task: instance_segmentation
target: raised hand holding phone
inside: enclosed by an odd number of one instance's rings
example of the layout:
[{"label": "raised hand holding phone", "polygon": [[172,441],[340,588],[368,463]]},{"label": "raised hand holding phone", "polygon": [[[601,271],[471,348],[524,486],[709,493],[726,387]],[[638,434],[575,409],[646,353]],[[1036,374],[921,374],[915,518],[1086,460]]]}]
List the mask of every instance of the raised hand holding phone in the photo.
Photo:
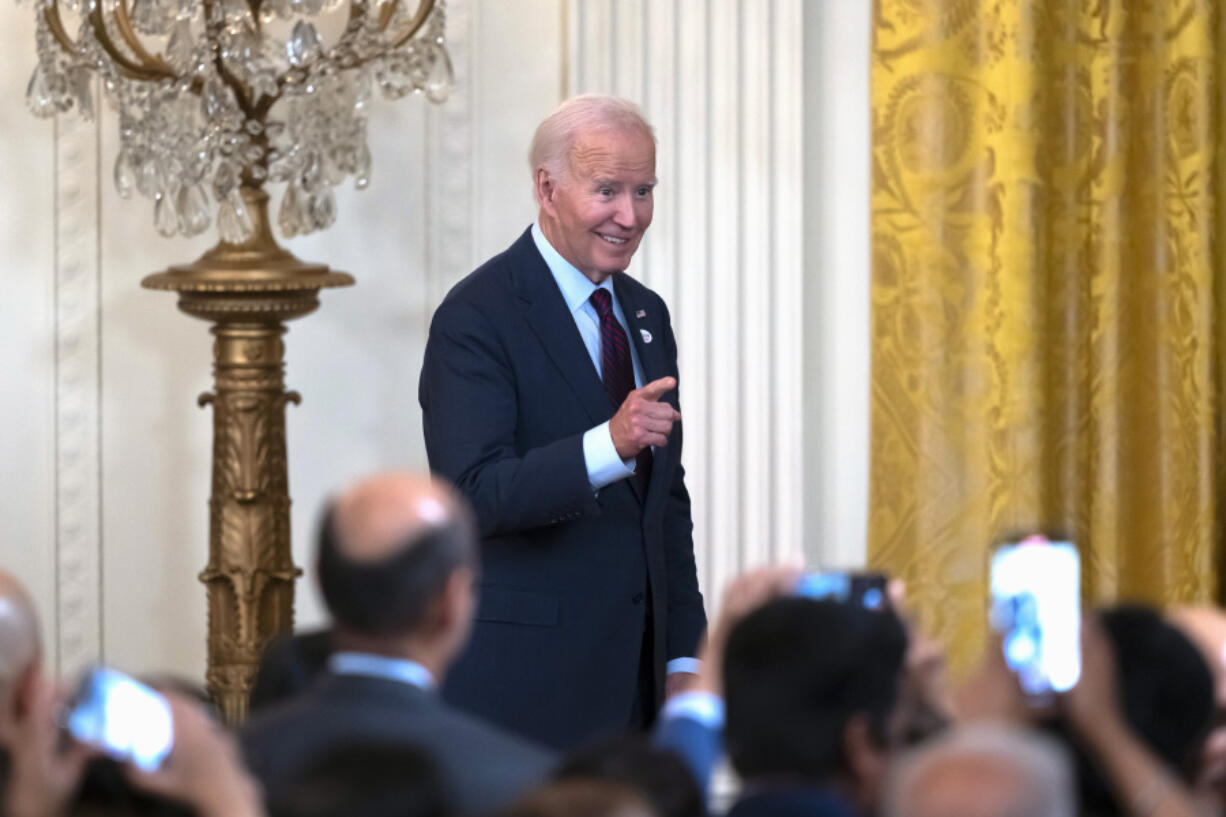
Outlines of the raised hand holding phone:
[{"label": "raised hand holding phone", "polygon": [[170,754],[174,741],[173,721],[170,706],[163,695],[117,670],[96,666],[85,673],[64,716],[64,728],[77,742],[94,747],[113,758],[147,771],[158,769]]}]

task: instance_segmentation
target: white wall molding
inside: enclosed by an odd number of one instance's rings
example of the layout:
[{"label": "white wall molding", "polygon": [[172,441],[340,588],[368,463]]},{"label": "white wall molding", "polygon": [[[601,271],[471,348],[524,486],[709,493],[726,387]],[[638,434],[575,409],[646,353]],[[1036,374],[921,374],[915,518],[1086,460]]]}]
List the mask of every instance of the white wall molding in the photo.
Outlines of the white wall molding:
[{"label": "white wall molding", "polygon": [[714,605],[724,581],[747,567],[801,553],[803,522],[803,299],[801,214],[802,114],[800,0],[568,0],[570,92],[608,91],[640,103],[657,130],[659,186],[654,222],[632,271],[660,293],[671,307],[679,344],[688,485],[693,501],[696,556],[709,607]]},{"label": "white wall molding", "polygon": [[455,76],[454,92],[444,105],[429,107],[426,118],[426,150],[425,189],[427,246],[426,251],[427,303],[431,311],[442,300],[448,290],[474,267],[473,228],[473,97],[472,10],[470,0],[448,0],[446,33]]},{"label": "white wall molding", "polygon": [[60,672],[71,673],[102,657],[102,606],[100,589],[101,501],[99,414],[100,399],[99,209],[98,186],[100,182],[98,129],[94,121],[84,122],[75,113],[55,119],[55,387],[56,629],[56,660]]}]

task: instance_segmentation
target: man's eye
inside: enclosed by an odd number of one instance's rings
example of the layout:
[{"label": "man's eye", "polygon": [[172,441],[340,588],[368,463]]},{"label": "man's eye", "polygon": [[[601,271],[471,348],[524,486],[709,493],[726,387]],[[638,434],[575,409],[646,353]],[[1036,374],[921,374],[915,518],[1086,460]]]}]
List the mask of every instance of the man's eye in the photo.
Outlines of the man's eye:
[{"label": "man's eye", "polygon": [[613,192],[611,188],[607,187],[602,187],[599,191],[600,195],[605,196],[610,196]]},{"label": "man's eye", "polygon": [[646,197],[652,194],[652,188],[648,187],[640,187],[637,191],[637,195],[641,197]]}]

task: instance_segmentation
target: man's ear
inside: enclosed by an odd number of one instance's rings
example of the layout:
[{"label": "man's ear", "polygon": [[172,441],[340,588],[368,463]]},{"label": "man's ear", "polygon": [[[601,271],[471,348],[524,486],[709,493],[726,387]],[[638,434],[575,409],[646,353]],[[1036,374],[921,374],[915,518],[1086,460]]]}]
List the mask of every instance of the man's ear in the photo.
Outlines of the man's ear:
[{"label": "man's ear", "polygon": [[438,629],[447,630],[464,625],[472,615],[475,576],[471,568],[462,566],[454,571],[448,579],[439,598],[436,610]]},{"label": "man's ear", "polygon": [[536,198],[541,209],[551,216],[555,215],[554,210],[553,198],[557,188],[557,182],[545,167],[538,167],[535,171],[534,183]]}]

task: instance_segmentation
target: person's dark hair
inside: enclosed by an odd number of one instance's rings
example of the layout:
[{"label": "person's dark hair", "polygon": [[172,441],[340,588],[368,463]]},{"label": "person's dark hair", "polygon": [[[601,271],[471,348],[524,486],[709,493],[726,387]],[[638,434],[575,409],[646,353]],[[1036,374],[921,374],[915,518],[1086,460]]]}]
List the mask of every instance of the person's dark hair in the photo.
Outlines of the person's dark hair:
[{"label": "person's dark hair", "polygon": [[685,762],[671,751],[654,746],[642,735],[625,734],[602,740],[577,749],[566,756],[553,775],[555,780],[606,780],[630,786],[646,797],[660,817],[701,817],[705,812],[702,792]]},{"label": "person's dark hair", "polygon": [[500,813],[497,817],[629,817],[636,814],[645,817],[655,817],[652,807],[643,796],[630,786],[605,780],[583,780],[571,779],[549,782],[533,790]]},{"label": "person's dark hair", "polygon": [[336,625],[364,635],[381,636],[410,632],[421,624],[428,605],[441,591],[454,571],[464,565],[475,565],[475,534],[471,521],[463,511],[457,508],[452,519],[440,526],[425,526],[385,558],[372,561],[358,561],[345,556],[336,534],[333,506],[329,505],[319,528],[317,573],[322,595]]},{"label": "person's dark hair", "polygon": [[873,611],[849,604],[792,597],[770,601],[737,624],[729,637],[723,670],[726,702],[726,743],[733,766],[742,777],[781,776],[815,782],[838,778],[849,770],[844,751],[845,726],[854,714],[866,716],[872,738],[883,744],[887,741],[887,722],[897,703],[907,644],[905,629],[893,610]]},{"label": "person's dark hair", "polygon": [[290,783],[269,793],[267,805],[269,817],[404,817],[448,817],[452,812],[435,766],[423,752],[402,745],[367,742],[337,746],[310,764]]},{"label": "person's dark hair", "polygon": [[[1199,766],[1204,742],[1212,726],[1214,710],[1214,690],[1212,673],[1198,649],[1180,630],[1165,621],[1157,611],[1141,605],[1125,604],[1102,610],[1099,618],[1114,651],[1120,703],[1125,720],[1137,736],[1172,772],[1188,783],[1193,783]],[[1082,813],[1089,815],[1122,814],[1109,783],[1086,748],[1078,743],[1065,722],[1055,721],[1051,728],[1073,748],[1077,761],[1079,796]]]}]

